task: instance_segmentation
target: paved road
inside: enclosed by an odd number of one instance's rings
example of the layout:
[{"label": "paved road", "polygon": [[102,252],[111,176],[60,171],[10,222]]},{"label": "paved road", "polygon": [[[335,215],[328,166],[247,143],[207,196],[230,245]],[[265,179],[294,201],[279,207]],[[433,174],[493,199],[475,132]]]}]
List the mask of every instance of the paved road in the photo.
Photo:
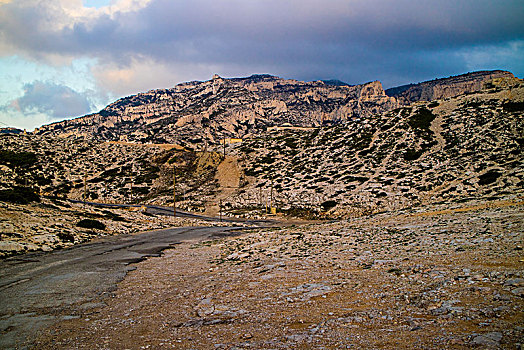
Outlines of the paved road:
[{"label": "paved road", "polygon": [[[176,217],[192,218],[206,221],[240,223],[245,223],[258,226],[269,226],[280,225],[281,223],[275,220],[265,219],[245,219],[225,217],[212,217],[176,209]],[[118,204],[90,202],[85,202],[77,200],[70,200],[68,201],[75,203],[83,203],[92,206],[111,208],[128,208],[132,207],[137,208],[146,208],[147,212],[157,215],[173,216],[173,207],[149,205]]]},{"label": "paved road", "polygon": [[31,343],[38,330],[64,319],[72,317],[78,312],[99,306],[95,302],[116,289],[117,283],[123,279],[126,273],[134,268],[132,264],[140,261],[149,256],[159,256],[161,251],[183,241],[204,239],[214,236],[232,235],[236,233],[235,228],[227,227],[184,227],[152,231],[134,235],[123,235],[107,237],[89,243],[47,253],[35,253],[9,258],[0,262],[0,349],[25,349],[24,342]]}]

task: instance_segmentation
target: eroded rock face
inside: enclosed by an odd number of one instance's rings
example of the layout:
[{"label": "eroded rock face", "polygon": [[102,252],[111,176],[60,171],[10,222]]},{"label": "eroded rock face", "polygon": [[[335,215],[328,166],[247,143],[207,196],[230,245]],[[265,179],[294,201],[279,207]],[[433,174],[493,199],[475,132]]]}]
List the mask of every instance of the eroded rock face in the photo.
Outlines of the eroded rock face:
[{"label": "eroded rock face", "polygon": [[409,105],[415,102],[424,101],[429,101],[458,96],[467,93],[475,92],[481,90],[490,80],[503,78],[512,79],[516,79],[512,73],[505,71],[495,70],[497,71],[480,71],[441,79],[437,79],[416,84],[411,84],[397,87],[386,90],[387,96],[395,97],[400,105]]},{"label": "eroded rock face", "polygon": [[269,75],[255,75],[245,78],[224,79],[216,75],[209,81],[183,83],[169,89],[154,90],[120,99],[97,113],[74,119],[44,126],[36,130],[36,134],[70,136],[82,136],[101,141],[127,141],[159,143],[170,143],[183,142],[194,145],[203,145],[207,142],[213,143],[224,137],[241,137],[262,132],[269,127],[289,123],[295,126],[308,127],[343,123],[381,113],[416,102],[447,98],[480,90],[492,79],[515,79],[511,73],[503,71],[483,71],[384,90],[379,81],[353,86],[327,81],[304,82],[284,79]]},{"label": "eroded rock face", "polygon": [[190,139],[194,143],[199,143],[205,139],[213,142],[216,137],[241,137],[249,133],[257,133],[270,126],[288,123],[299,126],[317,126],[322,124],[343,122],[355,117],[362,117],[386,111],[398,106],[396,100],[386,95],[379,81],[354,86],[342,85],[332,85],[320,81],[314,82],[304,82],[293,80],[287,80],[267,75],[256,75],[246,78],[226,79],[216,76],[211,80],[203,82],[191,82],[178,85],[171,89],[155,90],[121,99],[108,106],[98,113],[67,121],[60,122],[44,126],[37,130],[37,134],[54,135],[85,135],[98,140],[118,140],[148,142],[174,142],[177,134],[183,139]]}]

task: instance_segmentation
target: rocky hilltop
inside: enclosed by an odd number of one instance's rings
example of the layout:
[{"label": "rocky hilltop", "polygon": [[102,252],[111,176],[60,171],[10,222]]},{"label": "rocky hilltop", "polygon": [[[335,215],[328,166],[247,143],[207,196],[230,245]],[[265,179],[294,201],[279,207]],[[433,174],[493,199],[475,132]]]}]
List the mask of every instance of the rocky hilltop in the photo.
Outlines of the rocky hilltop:
[{"label": "rocky hilltop", "polygon": [[416,84],[410,84],[388,89],[385,91],[388,96],[395,97],[400,105],[409,105],[416,102],[423,101],[430,101],[458,96],[467,93],[472,93],[480,90],[493,80],[508,79],[515,79],[514,75],[506,71],[497,70],[493,71],[481,71],[445,78],[437,79]]},{"label": "rocky hilltop", "polygon": [[[5,134],[0,137],[0,192],[6,199],[19,201],[35,191],[43,197],[93,200],[108,203],[121,203],[173,205],[173,176],[175,172],[177,206],[182,209],[251,217],[265,215],[268,207],[293,216],[344,218],[439,203],[450,203],[477,198],[515,198],[523,195],[524,171],[522,164],[524,97],[524,84],[521,79],[498,76],[479,85],[479,90],[428,102],[420,101],[409,106],[400,106],[396,97],[387,96],[378,81],[360,86],[328,85],[323,82],[306,83],[265,76],[236,79],[215,78],[211,81],[186,83],[169,90],[157,90],[120,100],[95,115],[45,126],[33,134]],[[221,137],[241,136],[218,144]],[[470,75],[481,81],[487,75]],[[467,81],[467,77],[449,79]],[[134,142],[120,141],[126,138]]]},{"label": "rocky hilltop", "polygon": [[258,133],[272,126],[288,123],[298,126],[315,126],[349,120],[355,117],[366,116],[387,111],[397,106],[396,99],[386,96],[381,84],[377,81],[355,86],[335,85],[319,81],[315,82],[302,82],[294,80],[287,80],[268,75],[254,75],[248,78],[224,79],[215,75],[212,80],[201,82],[191,82],[178,85],[171,89],[155,90],[121,99],[111,104],[98,113],[67,121],[60,122],[44,126],[35,131],[39,135],[83,135],[96,140],[150,142],[159,143],[189,142],[196,144],[212,143],[221,137],[242,137],[251,133]]},{"label": "rocky hilltop", "polygon": [[284,79],[269,75],[255,75],[245,78],[224,79],[217,75],[208,81],[183,83],[169,89],[154,90],[120,99],[97,113],[74,119],[51,124],[39,128],[35,132],[42,135],[83,136],[100,141],[129,141],[141,143],[180,143],[204,148],[209,143],[214,143],[223,138],[241,138],[246,135],[261,133],[269,128],[285,124],[302,127],[315,127],[324,125],[341,124],[389,111],[402,105],[409,105],[415,102],[452,97],[481,90],[486,83],[494,79],[514,78],[511,73],[502,71],[484,71],[389,89],[385,91],[379,81],[352,86],[339,81],[324,81],[306,82]]}]

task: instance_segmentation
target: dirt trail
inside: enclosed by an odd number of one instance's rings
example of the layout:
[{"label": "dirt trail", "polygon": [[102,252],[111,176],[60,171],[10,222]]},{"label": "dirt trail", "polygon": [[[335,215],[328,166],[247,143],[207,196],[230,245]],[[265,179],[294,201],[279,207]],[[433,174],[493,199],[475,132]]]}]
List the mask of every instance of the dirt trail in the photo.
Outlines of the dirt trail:
[{"label": "dirt trail", "polygon": [[241,172],[239,168],[237,157],[226,156],[226,158],[219,164],[215,178],[218,182],[220,191],[216,196],[213,203],[210,203],[206,209],[206,215],[217,215],[219,211],[219,204],[221,200],[225,200],[237,191],[240,184]]}]

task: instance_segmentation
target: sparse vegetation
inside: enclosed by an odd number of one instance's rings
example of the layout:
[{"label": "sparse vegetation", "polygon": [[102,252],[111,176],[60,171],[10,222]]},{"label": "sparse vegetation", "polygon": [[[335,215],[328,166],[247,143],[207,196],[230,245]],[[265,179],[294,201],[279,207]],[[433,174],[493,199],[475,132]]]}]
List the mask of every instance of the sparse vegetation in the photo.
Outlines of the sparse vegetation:
[{"label": "sparse vegetation", "polygon": [[105,230],[106,227],[105,224],[97,220],[93,219],[83,219],[79,221],[76,226],[79,227],[83,228],[92,229]]},{"label": "sparse vegetation", "polygon": [[40,197],[33,188],[20,186],[15,186],[9,189],[0,190],[0,201],[5,202],[20,204],[27,204],[33,202],[40,202]]}]

